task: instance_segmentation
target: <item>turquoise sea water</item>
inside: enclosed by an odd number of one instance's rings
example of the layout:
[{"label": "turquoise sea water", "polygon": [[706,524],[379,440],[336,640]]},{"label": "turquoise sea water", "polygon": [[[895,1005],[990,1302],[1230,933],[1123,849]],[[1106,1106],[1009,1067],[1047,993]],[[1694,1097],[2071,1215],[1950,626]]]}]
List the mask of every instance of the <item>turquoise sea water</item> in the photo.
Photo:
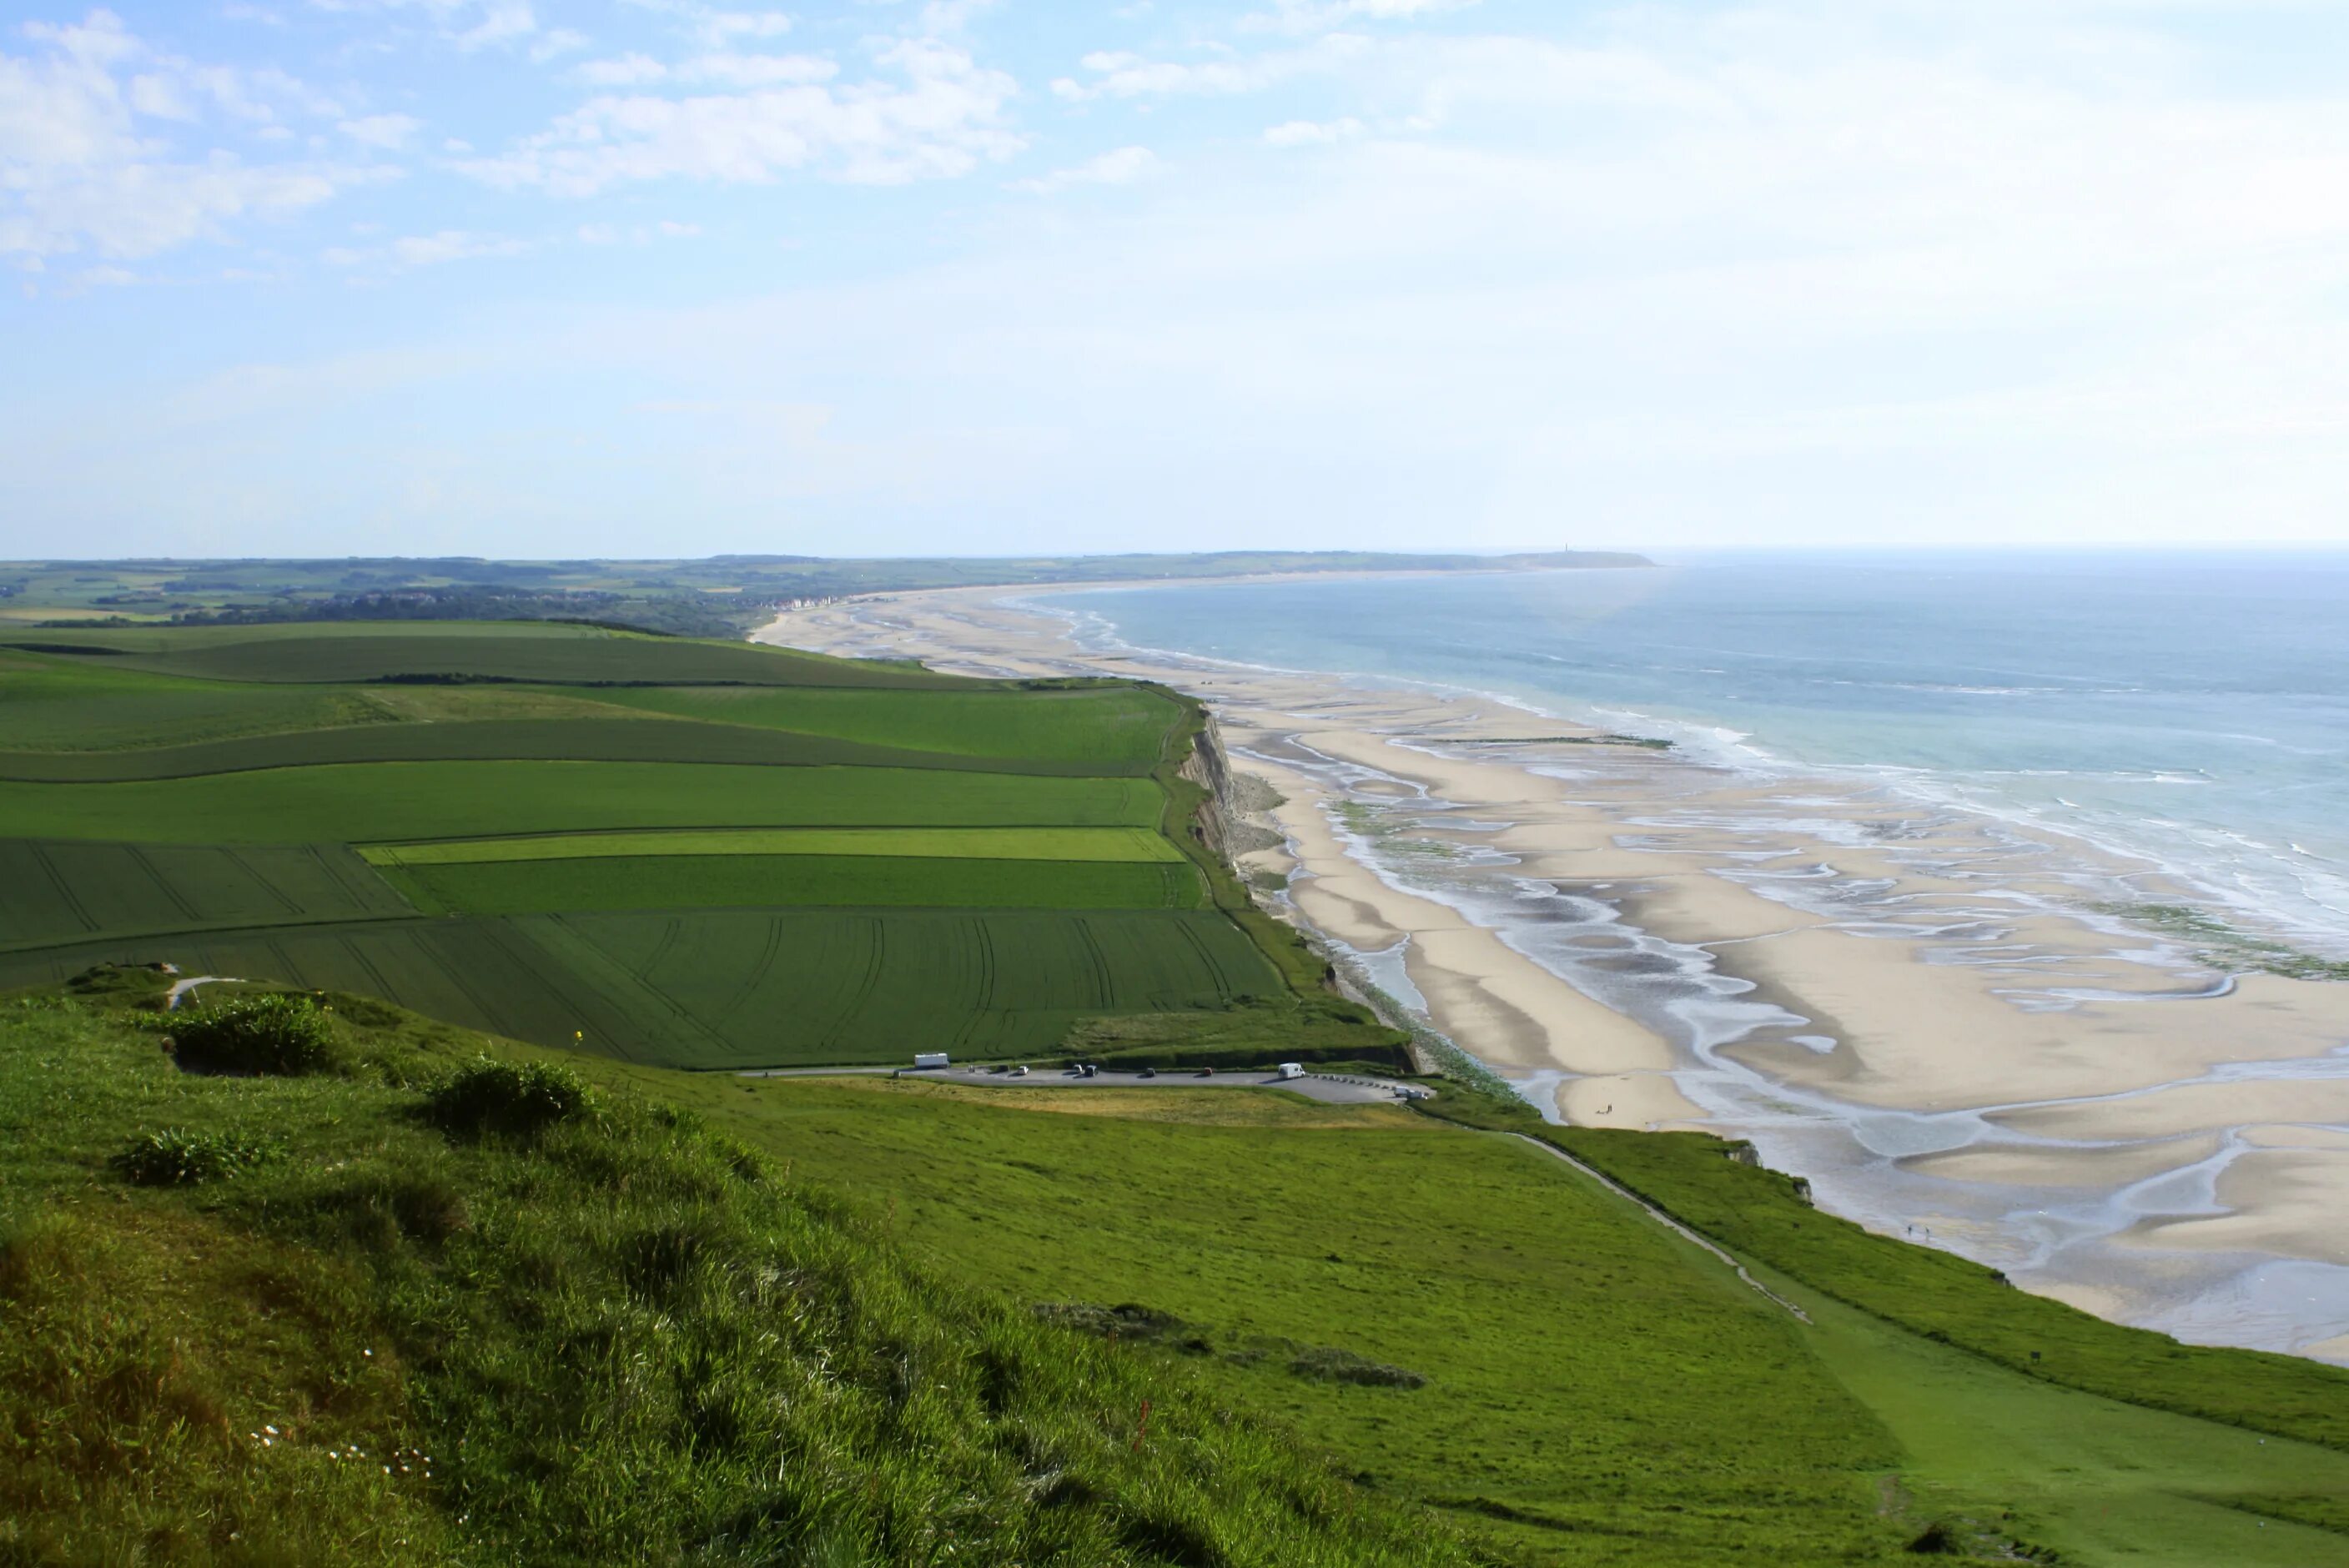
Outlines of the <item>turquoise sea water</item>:
[{"label": "turquoise sea water", "polygon": [[2237,924],[2333,958],[2349,957],[2349,552],[2052,552],[1713,555],[1639,570],[1169,586],[1055,594],[1039,604],[1079,618],[1089,639],[1278,668],[1346,673],[1499,694],[1544,713],[1667,739],[1703,758],[1765,774],[1865,774],[1903,792],[2054,828],[2156,862]]}]

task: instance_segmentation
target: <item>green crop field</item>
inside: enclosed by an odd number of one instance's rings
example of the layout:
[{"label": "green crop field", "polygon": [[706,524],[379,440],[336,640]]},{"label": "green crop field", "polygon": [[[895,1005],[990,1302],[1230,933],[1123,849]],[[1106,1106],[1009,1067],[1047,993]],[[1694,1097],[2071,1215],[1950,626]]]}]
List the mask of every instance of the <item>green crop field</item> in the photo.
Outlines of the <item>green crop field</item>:
[{"label": "green crop field", "polygon": [[[13,892],[0,912],[0,985],[60,980],[98,961],[170,962],[187,971],[372,995],[471,1028],[646,1061],[709,1068],[899,1060],[922,1048],[1040,1056],[1110,1019],[1148,1017],[1160,1033],[1200,1030],[1228,1053],[1233,1007],[1280,1010],[1374,1057],[1393,1040],[1357,1008],[1298,989],[1306,967],[1280,934],[1242,926],[1196,847],[1166,836],[1174,770],[1196,720],[1171,693],[1120,683],[973,683],[921,670],[565,624],[375,624],[26,630],[0,639],[0,716],[24,716],[0,740],[0,869]],[[1283,1045],[1258,1018],[1258,1052]]]},{"label": "green crop field", "polygon": [[373,723],[385,716],[361,693],[171,679],[88,661],[77,662],[0,649],[0,748],[11,752],[170,746],[273,732]]},{"label": "green crop field", "polygon": [[465,863],[379,868],[384,878],[426,913],[517,913],[574,911],[709,908],[802,905],[1067,909],[1188,909],[1204,903],[1199,875],[1188,863],[1126,861],[998,861],[891,856],[738,855],[666,856]]},{"label": "green crop field", "polygon": [[[645,997],[691,1026],[668,1030],[659,1061],[691,1068],[757,1067],[792,1061],[895,1061],[919,1047],[993,1056],[1046,1054],[1081,1016],[1104,1013],[1154,1013],[1223,1006],[1243,996],[1270,994],[1278,981],[1242,934],[1211,912],[977,912],[893,909],[871,912],[712,912],[697,914],[586,913],[521,918],[515,926],[622,1006],[649,1019]],[[652,1053],[624,1049],[614,1052],[644,1060]]]},{"label": "green crop field", "polygon": [[1105,764],[1046,758],[987,757],[878,745],[833,737],[712,723],[625,717],[614,718],[492,719],[453,722],[374,722],[333,728],[285,731],[184,745],[98,751],[0,751],[0,779],[32,781],[108,782],[167,779],[295,767],[383,762],[514,759],[721,764],[779,767],[844,766],[929,769],[1074,777],[1115,773],[1140,777],[1148,767],[1130,762]]},{"label": "green crop field", "polygon": [[0,782],[0,820],[23,837],[118,839],[137,836],[178,842],[361,841],[624,829],[752,826],[1153,826],[1159,820],[1164,797],[1148,779],[1036,778],[911,769],[526,760],[318,766],[168,780],[92,785]]},{"label": "green crop field", "polygon": [[1129,686],[1045,691],[898,691],[878,699],[862,692],[806,686],[792,688],[714,687],[614,690],[599,694],[616,704],[727,724],[766,726],[871,744],[999,759],[1048,759],[1149,768],[1158,760],[1171,728],[1182,717],[1180,707],[1162,695]]},{"label": "green crop field", "polygon": [[351,850],[336,844],[249,848],[0,840],[0,949],[74,942],[98,935],[271,923],[298,923],[403,915],[411,913],[400,895]]},{"label": "green crop field", "polygon": [[216,680],[302,684],[419,681],[508,681],[575,685],[807,685],[884,688],[949,687],[963,683],[912,666],[865,663],[742,644],[665,637],[543,623],[431,624],[386,623],[305,625],[94,628],[10,632],[0,635],[0,647],[12,646],[124,669]]},{"label": "green crop field", "polygon": [[589,832],[367,846],[359,852],[373,865],[410,867],[461,863],[681,855],[792,855],[1094,861],[1185,861],[1179,851],[1155,832],[1142,828],[907,828],[700,830],[629,833]]}]

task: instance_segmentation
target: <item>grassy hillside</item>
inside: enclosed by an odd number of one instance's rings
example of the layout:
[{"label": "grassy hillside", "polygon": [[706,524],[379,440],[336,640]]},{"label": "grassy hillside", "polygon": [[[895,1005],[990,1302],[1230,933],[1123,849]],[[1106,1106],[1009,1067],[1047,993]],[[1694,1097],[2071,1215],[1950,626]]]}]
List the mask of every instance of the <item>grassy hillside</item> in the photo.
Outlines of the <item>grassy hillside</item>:
[{"label": "grassy hillside", "polygon": [[[1425,1500],[1532,1564],[1892,1562],[1935,1554],[2087,1563],[2299,1565],[2349,1559],[2337,1499],[2349,1494],[2349,1453],[2135,1406],[2016,1371],[1904,1320],[1930,1304],[1900,1290],[1897,1266],[1877,1268],[1901,1321],[1868,1314],[1764,1266],[1764,1281],[1805,1311],[1802,1322],[1622,1198],[1526,1142],[1382,1107],[1323,1107],[1268,1091],[960,1089],[904,1081],[691,1080],[639,1073],[629,1078],[846,1191],[955,1274],[1032,1301],[1149,1307],[1118,1326],[1240,1401],[1282,1413],[1386,1493]],[[1709,1139],[1647,1139],[1659,1165],[1754,1177]],[[2210,1396],[2279,1357],[2199,1351],[2197,1377]],[[1758,1184],[1740,1200],[1769,1222],[1822,1220],[1795,1197]],[[1417,1387],[1336,1380],[1314,1368],[1365,1363],[1416,1374]],[[2332,1371],[2302,1362],[2303,1396],[2332,1397]],[[2046,1304],[1992,1284],[1984,1297],[2028,1315]],[[1943,1255],[1887,1241],[1882,1245],[1929,1269]],[[2098,1325],[2116,1337],[2173,1349],[2161,1336]]]},{"label": "grassy hillside", "polygon": [[[346,1002],[306,1077],[191,1074],[101,1000],[47,995],[0,1002],[0,1559],[14,1562],[940,1564],[1460,1564],[1468,1550],[1422,1515],[1350,1483],[1288,1438],[1170,1370],[1070,1333],[938,1274],[793,1171],[657,1104],[587,1088],[565,1072],[475,1060],[474,1042]],[[195,1053],[194,1017],[178,1021],[180,1055]]]},{"label": "grassy hillside", "polygon": [[169,959],[195,971],[369,993],[473,1028],[697,1068],[902,1060],[916,1047],[1036,1057],[1119,1030],[1164,1059],[1393,1057],[1398,1038],[1320,988],[1321,968],[1288,931],[1257,917],[1193,831],[1198,789],[1179,775],[1197,731],[1197,709],[1168,691],[1126,682],[968,682],[916,669],[574,624],[144,626],[16,632],[0,640],[0,871],[18,891],[0,913],[0,985],[57,981],[98,961]]}]

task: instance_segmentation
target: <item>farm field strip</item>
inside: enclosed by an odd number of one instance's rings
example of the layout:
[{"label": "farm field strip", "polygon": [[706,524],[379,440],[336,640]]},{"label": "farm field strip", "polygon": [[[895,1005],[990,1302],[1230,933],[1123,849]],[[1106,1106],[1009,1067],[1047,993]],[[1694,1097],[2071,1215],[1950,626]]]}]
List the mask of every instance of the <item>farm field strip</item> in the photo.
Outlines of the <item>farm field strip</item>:
[{"label": "farm field strip", "polygon": [[1205,903],[1205,891],[1195,870],[1185,862],[1123,861],[992,861],[958,858],[731,854],[467,862],[381,867],[381,874],[425,913],[511,913],[779,906],[886,906],[988,909],[1192,909]]},{"label": "farm field strip", "polygon": [[93,750],[0,750],[0,779],[100,783],[182,779],[293,768],[374,763],[492,760],[684,763],[802,768],[833,766],[943,769],[1066,777],[1148,773],[1147,763],[989,757],[875,744],[828,736],[680,718],[637,717],[492,718],[447,722],[404,722],[371,712],[337,727],[296,728],[177,745]]},{"label": "farm field strip", "polygon": [[0,948],[25,948],[74,942],[87,937],[279,923],[291,924],[405,916],[415,913],[400,894],[352,851],[338,843],[239,849],[213,846],[0,840]]},{"label": "farm field strip", "polygon": [[887,666],[740,643],[724,643],[540,624],[476,623],[461,629],[346,623],[326,630],[316,625],[145,628],[30,629],[0,636],[0,645],[98,663],[109,668],[264,684],[307,685],[378,682],[526,682],[572,686],[811,685],[879,689],[939,688],[967,684],[913,666]]},{"label": "farm field strip", "polygon": [[329,765],[171,780],[90,784],[0,782],[0,819],[22,836],[212,843],[357,842],[658,828],[799,826],[1155,826],[1164,796],[1148,778],[1047,777],[905,769],[830,767],[772,769],[697,763],[482,760]]},{"label": "farm field strip", "polygon": [[[370,994],[452,1023],[554,1047],[583,1047],[646,1063],[696,1069],[896,1061],[923,1041],[984,1055],[1040,1054],[1053,1049],[1077,1018],[1106,1013],[1153,1013],[1226,1006],[1243,994],[1269,995],[1278,979],[1238,930],[1208,911],[971,911],[886,908],[577,913],[281,925],[100,941],[0,954],[0,987],[57,982],[98,962],[176,962],[186,972],[266,977],[302,986]],[[1190,926],[1214,961],[1177,934]]]},{"label": "farm field strip", "polygon": [[615,688],[596,695],[612,705],[722,724],[766,727],[867,743],[990,758],[1120,764],[1147,769],[1155,763],[1183,709],[1162,694],[1128,686],[1040,691],[973,690],[874,693],[823,687],[719,687]]},{"label": "farm field strip", "polygon": [[363,845],[357,852],[372,865],[409,867],[462,863],[672,856],[815,856],[1081,861],[1183,861],[1180,852],[1159,834],[1142,828],[799,828],[749,830],[679,830],[652,832],[599,832]]}]

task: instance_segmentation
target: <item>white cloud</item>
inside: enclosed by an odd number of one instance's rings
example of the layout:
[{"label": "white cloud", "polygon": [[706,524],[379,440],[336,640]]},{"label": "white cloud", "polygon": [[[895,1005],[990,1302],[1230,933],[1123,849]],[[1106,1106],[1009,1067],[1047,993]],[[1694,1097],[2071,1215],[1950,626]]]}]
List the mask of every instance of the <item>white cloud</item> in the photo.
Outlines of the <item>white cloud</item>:
[{"label": "white cloud", "polygon": [[481,19],[469,27],[460,28],[450,36],[460,49],[471,50],[526,37],[536,32],[538,25],[530,0],[484,0]]},{"label": "white cloud", "polygon": [[363,248],[334,247],[322,252],[319,259],[337,268],[398,271],[474,259],[510,257],[524,254],[535,247],[528,241],[454,230],[444,230],[432,233],[399,237],[384,245]]},{"label": "white cloud", "polygon": [[388,113],[341,121],[338,128],[344,134],[363,145],[387,150],[399,150],[423,126],[420,120],[404,114]]},{"label": "white cloud", "polygon": [[1150,149],[1139,146],[1128,146],[1101,154],[1076,166],[1058,170],[1040,177],[1012,182],[1011,189],[1047,195],[1073,185],[1126,185],[1150,172],[1159,161]]},{"label": "white cloud", "polygon": [[1314,145],[1329,145],[1361,136],[1367,129],[1360,119],[1349,117],[1332,121],[1292,120],[1267,128],[1263,134],[1263,140],[1269,145],[1282,148]]},{"label": "white cloud", "polygon": [[585,49],[593,41],[587,35],[570,28],[557,27],[541,32],[532,44],[529,53],[531,60],[540,63]]},{"label": "white cloud", "polygon": [[1009,128],[1008,108],[1018,88],[1009,75],[978,65],[965,49],[931,38],[908,38],[879,49],[874,76],[845,83],[809,80],[737,93],[671,98],[642,95],[597,97],[500,155],[462,164],[467,172],[494,187],[537,187],[559,195],[585,196],[621,184],[675,178],[718,183],[762,183],[788,171],[812,168],[851,183],[894,183],[958,175],[1019,150],[1023,139]]},{"label": "white cloud", "polygon": [[1298,48],[1236,58],[1217,58],[1195,62],[1156,60],[1121,51],[1097,51],[1081,57],[1080,67],[1091,75],[1087,78],[1061,77],[1051,82],[1052,92],[1068,100],[1230,96],[1257,92],[1304,74],[1330,71],[1368,49],[1368,40],[1346,34],[1332,34]]},{"label": "white cloud", "polygon": [[595,246],[630,245],[642,246],[662,239],[698,237],[703,232],[698,224],[664,219],[656,223],[623,227],[608,223],[582,224],[575,232],[580,242]]},{"label": "white cloud", "polygon": [[594,87],[647,87],[661,85],[745,88],[830,81],[839,74],[836,63],[818,56],[724,53],[709,53],[670,65],[636,52],[613,58],[585,62],[576,68],[580,79]]},{"label": "white cloud", "polygon": [[36,51],[25,57],[0,53],[0,253],[51,256],[89,250],[118,260],[149,257],[197,239],[222,237],[233,220],[288,212],[322,202],[344,187],[380,177],[381,171],[306,162],[253,165],[222,145],[181,150],[173,139],[201,133],[208,118],[219,116],[247,134],[292,140],[283,118],[335,115],[333,101],[280,70],[206,66],[151,49],[109,12],[94,9],[80,24],[29,24],[23,31]]},{"label": "white cloud", "polygon": [[1244,26],[1299,33],[1325,30],[1350,23],[1408,20],[1465,8],[1475,4],[1477,0],[1274,0],[1273,11],[1245,19]]}]

